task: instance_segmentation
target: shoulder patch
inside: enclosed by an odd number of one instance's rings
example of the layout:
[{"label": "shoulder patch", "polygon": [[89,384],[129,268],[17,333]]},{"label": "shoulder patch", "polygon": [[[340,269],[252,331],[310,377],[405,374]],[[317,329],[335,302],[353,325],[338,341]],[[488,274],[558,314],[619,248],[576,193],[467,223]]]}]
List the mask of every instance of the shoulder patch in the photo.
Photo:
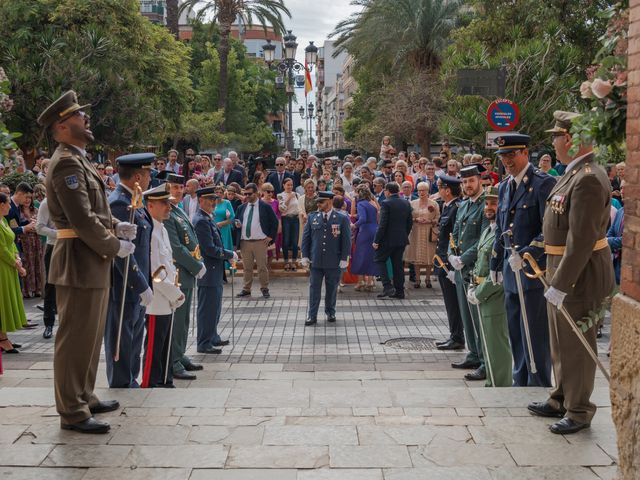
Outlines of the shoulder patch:
[{"label": "shoulder patch", "polygon": [[76,175],[70,175],[65,177],[65,183],[68,188],[72,190],[78,189],[79,185],[78,179]]}]

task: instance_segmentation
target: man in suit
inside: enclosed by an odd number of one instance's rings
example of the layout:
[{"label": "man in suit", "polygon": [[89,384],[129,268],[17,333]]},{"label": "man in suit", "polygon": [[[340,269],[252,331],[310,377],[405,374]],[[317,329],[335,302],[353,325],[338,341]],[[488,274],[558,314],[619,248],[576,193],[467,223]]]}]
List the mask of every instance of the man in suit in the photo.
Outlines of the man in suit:
[{"label": "man in suit", "polygon": [[383,179],[386,183],[392,182],[393,180],[393,162],[390,160],[385,160],[382,164],[380,172],[378,176],[378,177]]},{"label": "man in suit", "polygon": [[46,181],[48,205],[51,218],[56,226],[58,239],[53,249],[48,279],[56,288],[59,327],[55,341],[54,364],[55,406],[60,416],[61,428],[86,433],[108,433],[110,424],[95,419],[92,415],[117,410],[120,406],[118,401],[100,401],[94,392],[95,380],[101,349],[108,303],[111,262],[116,256],[125,257],[133,253],[135,246],[130,240],[136,237],[136,227],[126,222],[119,222],[112,217],[102,179],[87,159],[85,148],[94,138],[90,128],[89,116],[83,111],[89,105],[79,106],[75,92],[69,90],[49,106],[38,118],[38,124],[47,130],[59,145],[52,156]]},{"label": "man in suit", "polygon": [[187,214],[188,218],[192,221],[199,208],[198,198],[196,193],[199,188],[199,181],[196,179],[188,179],[184,185],[184,195],[182,198],[182,207],[183,211]]},{"label": "man in suit", "polygon": [[267,248],[274,240],[277,235],[278,227],[278,220],[271,206],[258,198],[258,186],[250,182],[245,188],[246,203],[239,206],[236,214],[235,225],[240,231],[240,248],[243,262],[244,284],[242,291],[236,297],[250,297],[253,280],[253,266],[256,262],[261,288],[261,292],[264,298],[269,298],[269,277],[267,265]]},{"label": "man in suit", "polygon": [[233,167],[233,169],[241,173],[242,179],[242,183],[238,182],[242,187],[244,184],[244,179],[247,177],[246,170],[239,162],[239,157],[236,151],[230,151],[228,155],[228,158],[232,161]]},{"label": "man in suit", "polygon": [[[412,217],[412,209],[410,203],[399,197],[399,185],[394,182],[390,182],[385,185],[385,192],[386,200],[381,204],[379,225],[374,239],[373,248],[376,250],[374,260],[378,265],[381,274],[383,286],[383,292],[377,295],[381,298],[387,297],[399,299],[403,299],[405,295],[404,290],[404,281],[403,254],[406,247],[409,243],[409,235],[411,231],[413,222]],[[393,278],[393,286],[386,267],[386,259],[391,259]]]},{"label": "man in suit", "polygon": [[277,157],[275,163],[276,171],[270,173],[267,177],[266,182],[273,184],[275,194],[276,196],[283,191],[283,183],[286,178],[292,178],[293,180],[293,175],[285,170],[286,168],[286,161],[284,157]]},{"label": "man in suit", "polygon": [[574,320],[582,323],[584,335],[594,352],[597,352],[596,333],[598,318],[604,299],[612,293],[615,282],[610,250],[606,237],[607,225],[609,221],[611,196],[610,183],[604,170],[595,160],[592,145],[581,145],[574,157],[570,152],[573,145],[570,127],[577,113],[557,111],[554,115],[556,122],[554,129],[548,130],[553,136],[553,144],[557,157],[568,168],[549,194],[544,215],[543,229],[547,266],[546,278],[550,286],[545,295],[548,304],[551,338],[551,353],[556,384],[546,401],[529,405],[529,411],[537,416],[564,417],[549,427],[552,432],[558,434],[571,434],[589,427],[597,407],[589,400],[594,386],[596,365],[559,310],[563,305]]},{"label": "man in suit", "polygon": [[185,302],[177,308],[174,314],[174,330],[171,344],[172,368],[174,379],[195,380],[197,376],[191,372],[203,369],[202,365],[194,363],[185,353],[187,344],[193,293],[197,278],[202,278],[206,271],[200,252],[197,236],[188,215],[179,207],[184,194],[184,176],[169,174],[166,179],[169,186],[171,207],[169,218],[163,222],[168,234],[172,250],[173,260],[178,270],[180,288],[185,298]]},{"label": "man in suit", "polygon": [[[20,212],[21,207],[31,203],[33,194],[33,189],[28,183],[22,182],[17,185],[14,193],[10,198],[10,209],[6,217],[10,227],[16,236],[16,240],[19,234],[35,231],[35,221],[30,222],[22,219],[21,210]],[[20,251],[20,245],[18,245]]]},{"label": "man in suit", "polygon": [[[514,361],[513,374],[514,386],[551,386],[551,362],[547,313],[543,295],[543,287],[539,281],[528,279],[522,271],[522,255],[527,252],[533,255],[543,268],[545,264],[542,228],[547,198],[555,183],[555,179],[532,165],[529,161],[528,145],[530,140],[529,136],[520,134],[505,134],[496,139],[498,154],[509,176],[499,187],[500,196],[494,250],[496,254],[491,261],[492,277],[500,284],[498,276],[503,279],[511,345]],[[524,326],[523,308],[526,312],[537,373],[532,373]],[[516,274],[521,280],[525,305],[521,305],[516,280]],[[517,250],[517,254],[508,249],[507,245],[512,246]]]},{"label": "man in suit", "polygon": [[[105,357],[108,383],[111,388],[139,388],[137,379],[141,369],[141,354],[144,338],[145,308],[151,301],[153,297],[150,266],[150,246],[153,227],[152,220],[144,207],[135,208],[133,223],[137,226],[137,234],[134,240],[136,250],[129,260],[126,289],[123,284],[125,263],[125,259],[116,259],[112,272],[112,285],[105,332]],[[154,153],[139,153],[122,156],[116,159],[119,166],[120,183],[108,198],[112,213],[120,221],[129,221],[132,204],[132,195],[137,186],[141,192],[147,190],[151,179],[151,166],[155,158]],[[122,327],[119,352],[116,351],[122,299],[123,292],[125,296]],[[114,360],[119,353],[119,360]]]},{"label": "man in suit", "polygon": [[325,311],[327,322],[332,323],[336,321],[336,298],[341,274],[347,266],[351,248],[351,235],[349,217],[333,210],[332,200],[335,194],[328,192],[318,192],[317,204],[319,210],[310,214],[304,229],[302,240],[302,257],[301,264],[306,268],[310,266],[309,307],[305,326],[310,326],[317,323],[317,313],[319,308],[323,277],[325,282]]},{"label": "man in suit", "polygon": [[237,254],[233,251],[224,249],[219,230],[212,216],[216,201],[219,197],[215,193],[215,187],[200,188],[197,193],[200,207],[194,219],[194,226],[206,268],[206,274],[198,280],[198,296],[197,319],[198,324],[197,341],[197,349],[198,353],[221,354],[221,348],[215,348],[230,344],[228,340],[222,340],[218,333],[217,328],[221,313],[223,289],[224,260],[238,260]]},{"label": "man in suit", "polygon": [[375,177],[372,182],[373,188],[373,193],[375,197],[379,204],[380,204],[387,199],[384,193],[384,189],[386,182],[382,177]]},{"label": "man in suit", "polygon": [[238,183],[242,186],[244,183],[242,173],[236,170],[234,170],[232,160],[226,157],[223,161],[223,170],[216,176],[215,181],[215,185],[222,184],[226,186],[234,182]]}]

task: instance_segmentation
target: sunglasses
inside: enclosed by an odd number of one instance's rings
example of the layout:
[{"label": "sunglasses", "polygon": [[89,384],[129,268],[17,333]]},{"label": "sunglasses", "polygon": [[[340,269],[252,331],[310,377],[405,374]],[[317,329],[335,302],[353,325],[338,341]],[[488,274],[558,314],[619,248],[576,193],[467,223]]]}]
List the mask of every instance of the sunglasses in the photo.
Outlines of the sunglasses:
[{"label": "sunglasses", "polygon": [[249,196],[254,194],[258,192],[254,192],[252,191],[250,192],[246,192],[242,195],[247,196]]},{"label": "sunglasses", "polygon": [[276,163],[276,166],[285,166],[285,164],[283,163]]}]

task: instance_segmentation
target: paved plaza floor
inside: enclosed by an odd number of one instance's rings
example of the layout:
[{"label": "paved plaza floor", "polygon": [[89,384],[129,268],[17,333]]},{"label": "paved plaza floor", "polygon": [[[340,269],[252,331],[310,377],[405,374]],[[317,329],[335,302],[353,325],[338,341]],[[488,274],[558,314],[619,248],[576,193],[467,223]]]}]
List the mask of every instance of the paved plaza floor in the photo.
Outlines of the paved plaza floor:
[{"label": "paved plaza floor", "polygon": [[[280,278],[271,282],[272,299],[255,298],[236,300],[232,324],[231,285],[226,285],[221,335],[236,339],[220,356],[197,355],[191,336],[188,354],[205,365],[195,382],[176,381],[177,390],[107,390],[104,364],[99,365],[98,394],[102,399],[119,399],[121,409],[98,417],[112,423],[110,434],[90,436],[60,430],[54,403],[52,383],[53,340],[42,339],[42,328],[14,333],[10,338],[24,345],[20,355],[4,355],[5,374],[0,377],[0,479],[199,480],[406,480],[413,479],[490,480],[615,479],[616,440],[606,380],[598,373],[593,400],[599,408],[591,429],[572,436],[555,436],[548,431],[549,420],[529,416],[525,406],[531,401],[545,399],[545,388],[490,388],[462,379],[465,372],[451,369],[449,363],[462,358],[462,353],[439,353],[432,342],[448,337],[447,321],[439,289],[409,289],[406,300],[379,300],[374,293],[357,293],[348,285],[338,297],[338,323],[330,325],[321,320],[316,327],[304,327],[307,292],[307,278]],[[29,319],[42,322],[35,300],[27,303]],[[607,326],[600,347],[604,351],[609,337]],[[240,279],[235,279],[235,292],[240,291]]]}]

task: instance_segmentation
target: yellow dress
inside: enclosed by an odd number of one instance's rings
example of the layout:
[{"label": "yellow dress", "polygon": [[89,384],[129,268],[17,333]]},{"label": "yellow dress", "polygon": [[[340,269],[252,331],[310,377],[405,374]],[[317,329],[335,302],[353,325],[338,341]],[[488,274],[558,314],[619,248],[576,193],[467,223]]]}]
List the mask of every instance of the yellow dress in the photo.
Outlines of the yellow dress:
[{"label": "yellow dress", "polygon": [[23,327],[27,323],[19,280],[18,273],[15,267],[15,261],[18,251],[15,242],[15,236],[4,217],[0,217],[0,331],[5,332],[13,332]]},{"label": "yellow dress", "polygon": [[[405,252],[405,262],[423,266],[429,266],[433,265],[433,260],[436,250],[436,244],[430,241],[430,231],[437,226],[440,214],[438,204],[429,198],[427,206],[421,206],[419,198],[410,202],[412,207],[413,225],[409,238],[410,243]],[[420,223],[419,220],[429,221],[431,223]]]}]

